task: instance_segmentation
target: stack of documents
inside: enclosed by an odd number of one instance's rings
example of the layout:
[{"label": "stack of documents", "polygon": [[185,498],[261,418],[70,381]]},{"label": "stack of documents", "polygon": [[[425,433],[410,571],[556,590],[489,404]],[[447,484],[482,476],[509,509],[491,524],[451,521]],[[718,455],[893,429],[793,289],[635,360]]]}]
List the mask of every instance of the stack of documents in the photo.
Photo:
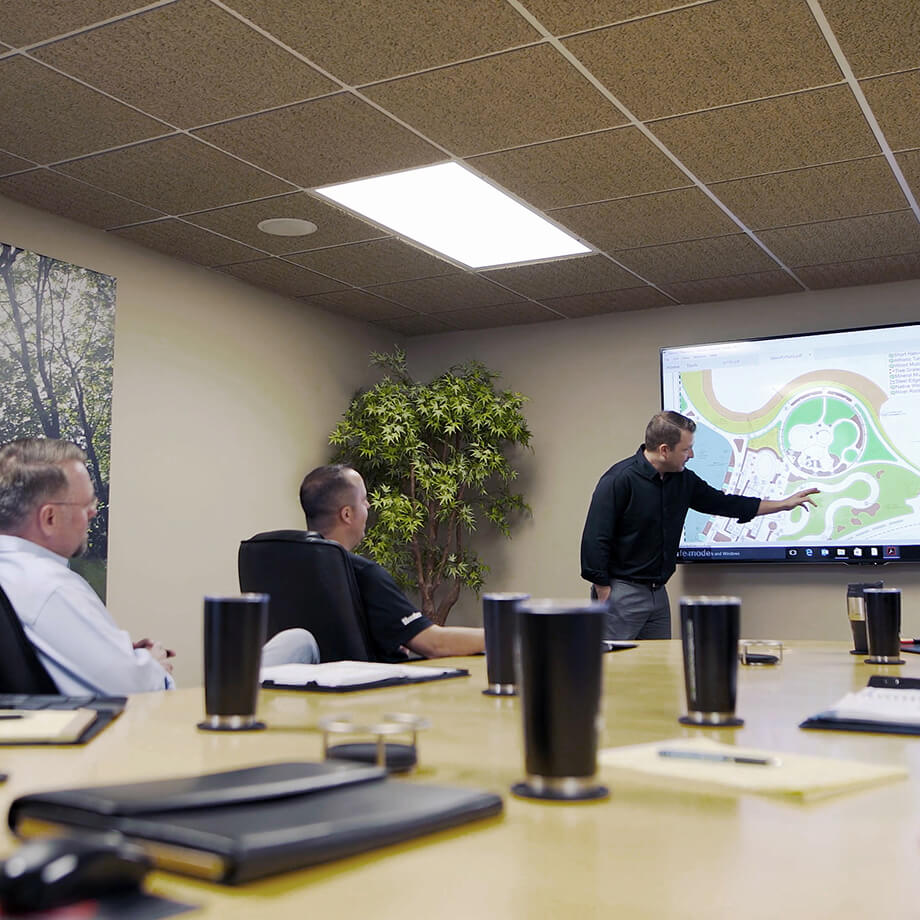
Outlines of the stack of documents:
[{"label": "stack of documents", "polygon": [[78,740],[99,715],[93,709],[59,710],[7,710],[0,711],[0,744],[24,744],[71,743]]},{"label": "stack of documents", "polygon": [[[911,689],[903,687],[882,687],[870,685],[858,692],[847,694],[831,708],[805,720],[799,727],[805,728],[905,734],[920,734],[920,689]],[[905,681],[914,679],[898,679]]]},{"label": "stack of documents", "polygon": [[602,765],[627,775],[707,791],[729,794],[738,792],[809,797],[834,794],[856,788],[905,777],[909,774],[905,768],[740,747],[703,739],[677,739],[603,750],[598,757]]},{"label": "stack of documents", "polygon": [[885,688],[868,686],[856,693],[848,693],[831,709],[820,715],[825,718],[831,717],[846,720],[872,721],[908,725],[920,726],[920,690]]},{"label": "stack of documents", "polygon": [[337,661],[312,665],[308,664],[289,664],[266,667],[261,670],[262,685],[271,688],[338,691],[354,690],[442,679],[451,677],[468,676],[468,670],[454,668],[353,661]]}]

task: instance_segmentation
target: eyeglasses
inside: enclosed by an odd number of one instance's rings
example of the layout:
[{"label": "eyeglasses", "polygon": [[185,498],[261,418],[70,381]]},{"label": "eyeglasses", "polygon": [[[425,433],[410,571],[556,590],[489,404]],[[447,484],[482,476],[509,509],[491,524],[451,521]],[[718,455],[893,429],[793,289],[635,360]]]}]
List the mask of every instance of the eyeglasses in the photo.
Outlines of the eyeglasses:
[{"label": "eyeglasses", "polygon": [[98,498],[94,496],[94,498],[89,502],[67,501],[48,501],[43,504],[47,504],[69,506],[75,506],[94,511],[98,510]]}]

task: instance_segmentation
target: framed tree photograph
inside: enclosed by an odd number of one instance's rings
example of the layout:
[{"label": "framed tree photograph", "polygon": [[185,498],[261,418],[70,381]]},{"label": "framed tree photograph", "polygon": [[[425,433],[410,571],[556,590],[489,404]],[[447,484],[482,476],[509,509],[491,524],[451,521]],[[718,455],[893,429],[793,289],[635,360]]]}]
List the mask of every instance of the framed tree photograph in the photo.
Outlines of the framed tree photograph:
[{"label": "framed tree photograph", "polygon": [[88,469],[98,497],[98,513],[92,522],[86,555],[70,563],[87,580],[105,601],[108,527],[112,381],[116,281],[113,277],[6,243],[0,243],[0,444],[22,437],[49,437],[72,441],[86,452]]}]

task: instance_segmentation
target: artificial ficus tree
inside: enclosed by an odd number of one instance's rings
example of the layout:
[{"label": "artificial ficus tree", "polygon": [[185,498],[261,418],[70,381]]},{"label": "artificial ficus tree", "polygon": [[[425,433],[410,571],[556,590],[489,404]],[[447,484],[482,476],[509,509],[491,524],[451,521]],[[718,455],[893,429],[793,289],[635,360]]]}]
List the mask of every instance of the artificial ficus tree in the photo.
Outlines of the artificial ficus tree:
[{"label": "artificial ficus tree", "polygon": [[496,390],[497,375],[477,361],[455,366],[428,383],[416,381],[408,373],[405,353],[399,347],[391,353],[371,353],[371,364],[382,368],[386,375],[374,386],[356,395],[329,440],[337,449],[335,460],[354,466],[364,477],[375,516],[361,549],[386,568],[403,588],[418,592],[422,613],[442,625],[464,586],[479,591],[489,567],[469,548],[468,537],[484,520],[508,537],[514,517],[530,510],[522,495],[511,490],[517,475],[507,456],[514,448],[529,446],[531,434],[521,409],[526,398],[517,392]]}]

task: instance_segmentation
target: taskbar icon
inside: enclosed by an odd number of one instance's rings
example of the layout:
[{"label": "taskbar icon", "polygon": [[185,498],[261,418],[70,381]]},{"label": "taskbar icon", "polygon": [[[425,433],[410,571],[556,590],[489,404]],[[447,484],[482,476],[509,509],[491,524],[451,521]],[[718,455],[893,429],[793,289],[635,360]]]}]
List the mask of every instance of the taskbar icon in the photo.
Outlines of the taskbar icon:
[{"label": "taskbar icon", "polygon": [[786,560],[801,562],[817,561],[836,562],[880,562],[886,559],[900,559],[900,546],[849,546],[788,547],[785,552]]}]

